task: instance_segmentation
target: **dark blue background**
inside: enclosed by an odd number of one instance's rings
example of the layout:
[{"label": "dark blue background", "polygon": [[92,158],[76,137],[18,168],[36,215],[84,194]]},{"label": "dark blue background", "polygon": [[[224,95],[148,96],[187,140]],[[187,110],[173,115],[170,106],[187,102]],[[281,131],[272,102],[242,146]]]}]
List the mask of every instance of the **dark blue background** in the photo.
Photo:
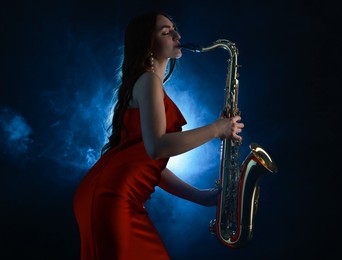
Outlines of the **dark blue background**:
[{"label": "dark blue background", "polygon": [[[255,219],[254,238],[246,247],[233,251],[221,245],[215,236],[210,235],[207,230],[208,221],[214,217],[215,209],[202,207],[171,196],[158,189],[147,205],[151,216],[160,232],[173,259],[285,259],[302,255],[307,259],[330,259],[339,252],[341,179],[339,172],[339,133],[337,129],[340,119],[338,108],[341,69],[340,60],[340,40],[341,28],[337,5],[328,1],[102,1],[78,3],[74,1],[12,1],[1,8],[1,51],[0,142],[1,146],[0,217],[0,259],[79,259],[79,236],[72,210],[73,193],[80,180],[97,156],[104,139],[105,118],[108,112],[113,86],[117,85],[116,74],[120,61],[124,27],[132,16],[151,10],[163,10],[171,15],[179,27],[183,42],[193,42],[206,45],[222,37],[237,43],[240,53],[240,106],[246,126],[242,151],[246,154],[248,143],[255,141],[266,147],[278,164],[279,174],[264,177],[261,182],[260,207]],[[185,51],[174,77],[168,84],[174,100],[183,109],[196,112],[187,116],[188,121],[201,117],[200,122],[210,123],[219,114],[226,71],[225,52],[220,50],[212,53],[195,55]],[[198,173],[203,167],[201,158],[193,158],[191,164],[195,175],[182,175],[186,180],[201,188],[211,187],[218,174],[215,164]],[[196,102],[187,104],[177,101],[182,93]]]}]

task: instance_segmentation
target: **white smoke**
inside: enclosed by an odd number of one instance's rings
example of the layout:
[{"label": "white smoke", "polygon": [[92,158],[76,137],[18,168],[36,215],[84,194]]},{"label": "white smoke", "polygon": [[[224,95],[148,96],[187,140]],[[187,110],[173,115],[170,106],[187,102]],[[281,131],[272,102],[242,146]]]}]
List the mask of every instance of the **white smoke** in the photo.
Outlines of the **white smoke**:
[{"label": "white smoke", "polygon": [[49,108],[54,115],[60,117],[61,119],[52,123],[49,130],[53,136],[53,140],[38,156],[45,157],[53,160],[64,167],[69,167],[80,170],[87,170],[93,165],[100,156],[100,151],[105,142],[106,134],[106,129],[105,120],[106,116],[109,112],[110,106],[110,99],[107,92],[108,86],[101,84],[99,79],[95,93],[91,93],[91,89],[84,90],[80,90],[70,96],[65,89],[54,91],[44,92],[43,96],[48,102]]},{"label": "white smoke", "polygon": [[1,148],[5,154],[8,154],[14,156],[27,153],[33,140],[31,138],[33,131],[32,129],[26,121],[25,118],[13,109],[8,107],[0,107],[0,138]]}]

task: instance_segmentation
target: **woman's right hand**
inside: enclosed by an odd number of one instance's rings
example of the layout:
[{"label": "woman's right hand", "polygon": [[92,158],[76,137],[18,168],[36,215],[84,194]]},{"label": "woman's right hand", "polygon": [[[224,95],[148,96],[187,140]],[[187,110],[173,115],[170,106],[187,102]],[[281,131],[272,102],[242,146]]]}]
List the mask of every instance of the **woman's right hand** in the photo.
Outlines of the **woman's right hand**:
[{"label": "woman's right hand", "polygon": [[215,121],[213,124],[215,128],[216,132],[216,137],[223,139],[233,138],[234,139],[240,141],[242,140],[242,137],[239,135],[244,127],[244,124],[240,122],[241,118],[240,116],[236,116],[229,118],[225,118],[223,117]]}]

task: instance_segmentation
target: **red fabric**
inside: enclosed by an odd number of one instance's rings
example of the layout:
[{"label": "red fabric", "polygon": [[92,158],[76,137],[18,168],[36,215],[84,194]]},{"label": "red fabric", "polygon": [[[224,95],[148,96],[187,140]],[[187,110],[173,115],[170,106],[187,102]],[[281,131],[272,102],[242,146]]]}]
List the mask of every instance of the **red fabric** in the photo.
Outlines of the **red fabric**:
[{"label": "red fabric", "polygon": [[[146,201],[154,191],[155,186],[159,183],[162,171],[166,166],[168,158],[156,160],[152,160],[146,152],[142,139],[139,110],[135,108],[129,108],[124,115],[124,123],[125,127],[122,131],[122,144],[118,147],[112,149],[99,159],[82,180],[77,189],[74,198],[74,210],[80,231],[81,245],[81,260],[150,259],[169,259],[169,256],[161,239],[150,219],[144,207]],[[165,93],[164,101],[167,125],[167,132],[181,131],[182,125],[187,123],[178,108]]]}]

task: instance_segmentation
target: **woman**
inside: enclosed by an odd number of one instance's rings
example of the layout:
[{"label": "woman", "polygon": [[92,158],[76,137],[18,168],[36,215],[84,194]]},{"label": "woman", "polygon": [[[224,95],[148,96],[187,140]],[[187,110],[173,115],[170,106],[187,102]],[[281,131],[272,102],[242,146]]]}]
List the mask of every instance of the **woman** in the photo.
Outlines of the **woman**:
[{"label": "woman", "polygon": [[[169,256],[157,231],[148,217],[144,204],[157,185],[172,194],[205,206],[216,205],[218,191],[197,189],[179,179],[166,166],[169,157],[184,153],[215,138],[229,138],[242,139],[239,135],[243,127],[239,116],[228,119],[221,118],[208,125],[188,131],[180,131],[186,122],[178,108],[167,95],[163,87],[163,81],[170,76],[175,62],[181,55],[180,36],[170,18],[163,13],[151,13],[134,18],[129,24],[125,32],[124,58],[122,66],[122,81],[118,94],[118,101],[115,107],[112,123],[112,134],[104,147],[102,156],[90,170],[80,184],[75,194],[74,209],[81,235],[81,259],[169,259]],[[170,72],[165,78],[166,71]]]}]

